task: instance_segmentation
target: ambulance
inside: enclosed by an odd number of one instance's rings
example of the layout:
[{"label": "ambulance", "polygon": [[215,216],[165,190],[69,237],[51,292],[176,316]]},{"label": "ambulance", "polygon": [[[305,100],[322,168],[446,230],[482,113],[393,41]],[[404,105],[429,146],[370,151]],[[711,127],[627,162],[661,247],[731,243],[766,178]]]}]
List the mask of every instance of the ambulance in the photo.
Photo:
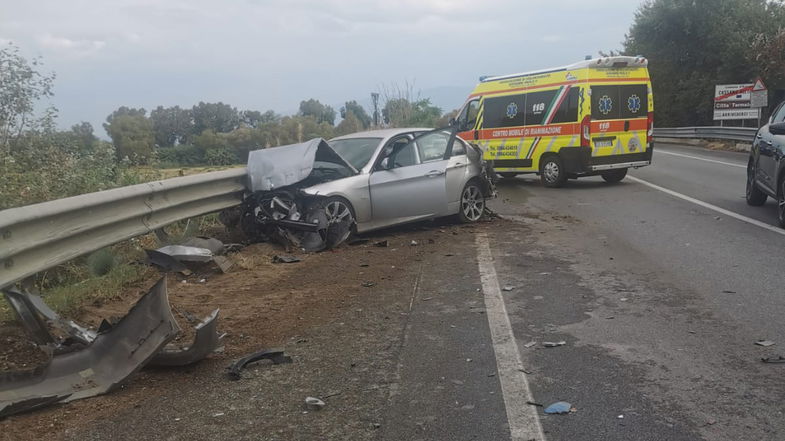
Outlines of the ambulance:
[{"label": "ambulance", "polygon": [[485,159],[493,162],[494,169],[504,178],[524,173],[537,173],[545,187],[560,187],[569,179],[598,175],[611,184],[625,178],[628,169],[650,165],[652,157],[653,99],[647,61],[644,57],[613,56],[586,60],[565,67],[503,76],[482,77],[453,122],[458,128],[458,135],[465,140],[477,144],[483,149]]}]

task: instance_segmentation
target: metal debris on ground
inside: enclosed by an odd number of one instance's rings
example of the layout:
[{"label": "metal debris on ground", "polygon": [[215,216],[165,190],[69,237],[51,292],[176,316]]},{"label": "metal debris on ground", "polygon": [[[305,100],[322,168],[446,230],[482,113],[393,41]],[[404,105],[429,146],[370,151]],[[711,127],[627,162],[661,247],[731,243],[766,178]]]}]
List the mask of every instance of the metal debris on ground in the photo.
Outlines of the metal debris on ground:
[{"label": "metal debris on ground", "polygon": [[571,404],[567,402],[561,401],[550,405],[544,409],[544,413],[549,414],[565,414],[574,411]]},{"label": "metal debris on ground", "polygon": [[774,357],[765,357],[761,358],[761,361],[765,363],[785,363],[785,358],[781,354],[780,356]]},{"label": "metal debris on ground", "polygon": [[166,245],[155,250],[144,250],[147,254],[149,262],[154,265],[158,266],[166,271],[180,272],[186,275],[190,275],[191,269],[186,266],[190,263],[204,263],[211,262],[215,263],[224,274],[229,271],[233,265],[231,261],[223,255],[225,252],[225,247],[222,242],[214,238],[196,237],[191,237],[184,240],[179,244]]},{"label": "metal debris on ground", "polygon": [[227,367],[227,374],[230,380],[235,381],[241,379],[241,372],[248,364],[265,359],[271,360],[273,364],[281,364],[292,363],[291,357],[285,355],[284,351],[279,349],[265,349],[242,358],[236,361]]},{"label": "metal debris on ground", "polygon": [[414,240],[413,239],[410,243],[410,246],[416,246],[418,245],[418,241]]},{"label": "metal debris on ground", "polygon": [[767,347],[772,346],[776,344],[774,341],[768,340],[758,340],[760,341],[756,341],[755,344],[760,346]]},{"label": "metal debris on ground", "polygon": [[287,255],[275,255],[272,259],[273,264],[274,263],[296,263],[301,261],[301,259],[293,256]]},{"label": "metal debris on ground", "polygon": [[523,345],[525,346],[523,347],[530,348],[536,345],[536,341],[531,341]]},{"label": "metal debris on ground", "polygon": [[185,366],[198,362],[217,351],[225,334],[218,334],[217,327],[219,311],[217,308],[201,322],[195,326],[195,335],[193,343],[186,348],[179,348],[168,345],[161,349],[151,360],[149,366]]},{"label": "metal debris on ground", "polygon": [[557,342],[543,342],[543,346],[547,348],[557,347],[566,345],[566,341],[559,341]]},{"label": "metal debris on ground", "polygon": [[58,403],[94,396],[108,392],[144,365],[170,341],[174,338],[179,330],[168,303],[165,279],[161,279],[155,286],[134,305],[126,316],[106,333],[99,333],[91,344],[82,349],[54,355],[47,365],[33,371],[11,372],[0,375],[0,417],[6,416]]},{"label": "metal debris on ground", "polygon": [[317,398],[308,396],[310,397],[305,397],[305,404],[308,409],[313,410],[321,410],[326,404],[325,402]]},{"label": "metal debris on ground", "polygon": [[516,288],[512,286],[504,286],[502,289],[502,291],[508,292],[513,290]]},{"label": "metal debris on ground", "polygon": [[384,240],[376,242],[374,244],[375,247],[388,247],[389,245],[389,241],[387,240]]},{"label": "metal debris on ground", "polygon": [[376,283],[375,282],[367,281],[362,283],[362,287],[372,287],[376,285]]}]

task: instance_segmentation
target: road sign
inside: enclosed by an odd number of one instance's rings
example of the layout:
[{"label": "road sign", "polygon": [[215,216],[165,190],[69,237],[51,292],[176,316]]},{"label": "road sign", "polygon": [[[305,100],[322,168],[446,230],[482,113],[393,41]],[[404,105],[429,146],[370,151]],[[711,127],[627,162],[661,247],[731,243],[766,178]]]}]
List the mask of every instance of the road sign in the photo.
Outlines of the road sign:
[{"label": "road sign", "polygon": [[[719,85],[715,86],[714,109],[713,120],[727,120],[758,119],[760,114],[759,106],[752,106],[752,94],[758,82],[754,83]],[[760,86],[765,86],[760,82]]]},{"label": "road sign", "polygon": [[768,106],[768,95],[766,87],[760,78],[758,78],[753,85],[752,91],[750,93],[750,107],[755,108],[760,108]]}]

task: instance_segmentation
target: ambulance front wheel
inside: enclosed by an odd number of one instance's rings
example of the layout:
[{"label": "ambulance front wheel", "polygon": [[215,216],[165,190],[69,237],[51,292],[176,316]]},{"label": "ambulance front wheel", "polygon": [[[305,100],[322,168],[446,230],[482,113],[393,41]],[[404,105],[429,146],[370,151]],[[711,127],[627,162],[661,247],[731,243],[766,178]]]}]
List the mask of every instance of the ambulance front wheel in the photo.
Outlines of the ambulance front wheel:
[{"label": "ambulance front wheel", "polygon": [[541,159],[540,170],[540,178],[542,183],[545,187],[554,188],[562,187],[567,179],[568,177],[564,167],[563,162],[559,156],[555,155],[550,155],[545,158]]},{"label": "ambulance front wheel", "polygon": [[615,169],[606,171],[601,173],[602,178],[608,183],[617,183],[624,179],[627,173],[628,168],[624,168],[620,169]]}]

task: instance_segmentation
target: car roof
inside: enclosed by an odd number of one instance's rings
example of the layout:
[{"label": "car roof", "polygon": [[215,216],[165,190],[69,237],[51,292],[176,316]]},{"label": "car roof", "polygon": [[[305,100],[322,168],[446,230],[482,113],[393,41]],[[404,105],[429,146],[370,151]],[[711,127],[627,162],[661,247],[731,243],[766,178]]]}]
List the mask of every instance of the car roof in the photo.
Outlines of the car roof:
[{"label": "car roof", "polygon": [[337,140],[359,138],[379,138],[386,139],[390,137],[405,133],[429,131],[434,129],[430,128],[390,128],[388,129],[381,129],[359,132],[340,136],[330,139],[333,140]]}]

